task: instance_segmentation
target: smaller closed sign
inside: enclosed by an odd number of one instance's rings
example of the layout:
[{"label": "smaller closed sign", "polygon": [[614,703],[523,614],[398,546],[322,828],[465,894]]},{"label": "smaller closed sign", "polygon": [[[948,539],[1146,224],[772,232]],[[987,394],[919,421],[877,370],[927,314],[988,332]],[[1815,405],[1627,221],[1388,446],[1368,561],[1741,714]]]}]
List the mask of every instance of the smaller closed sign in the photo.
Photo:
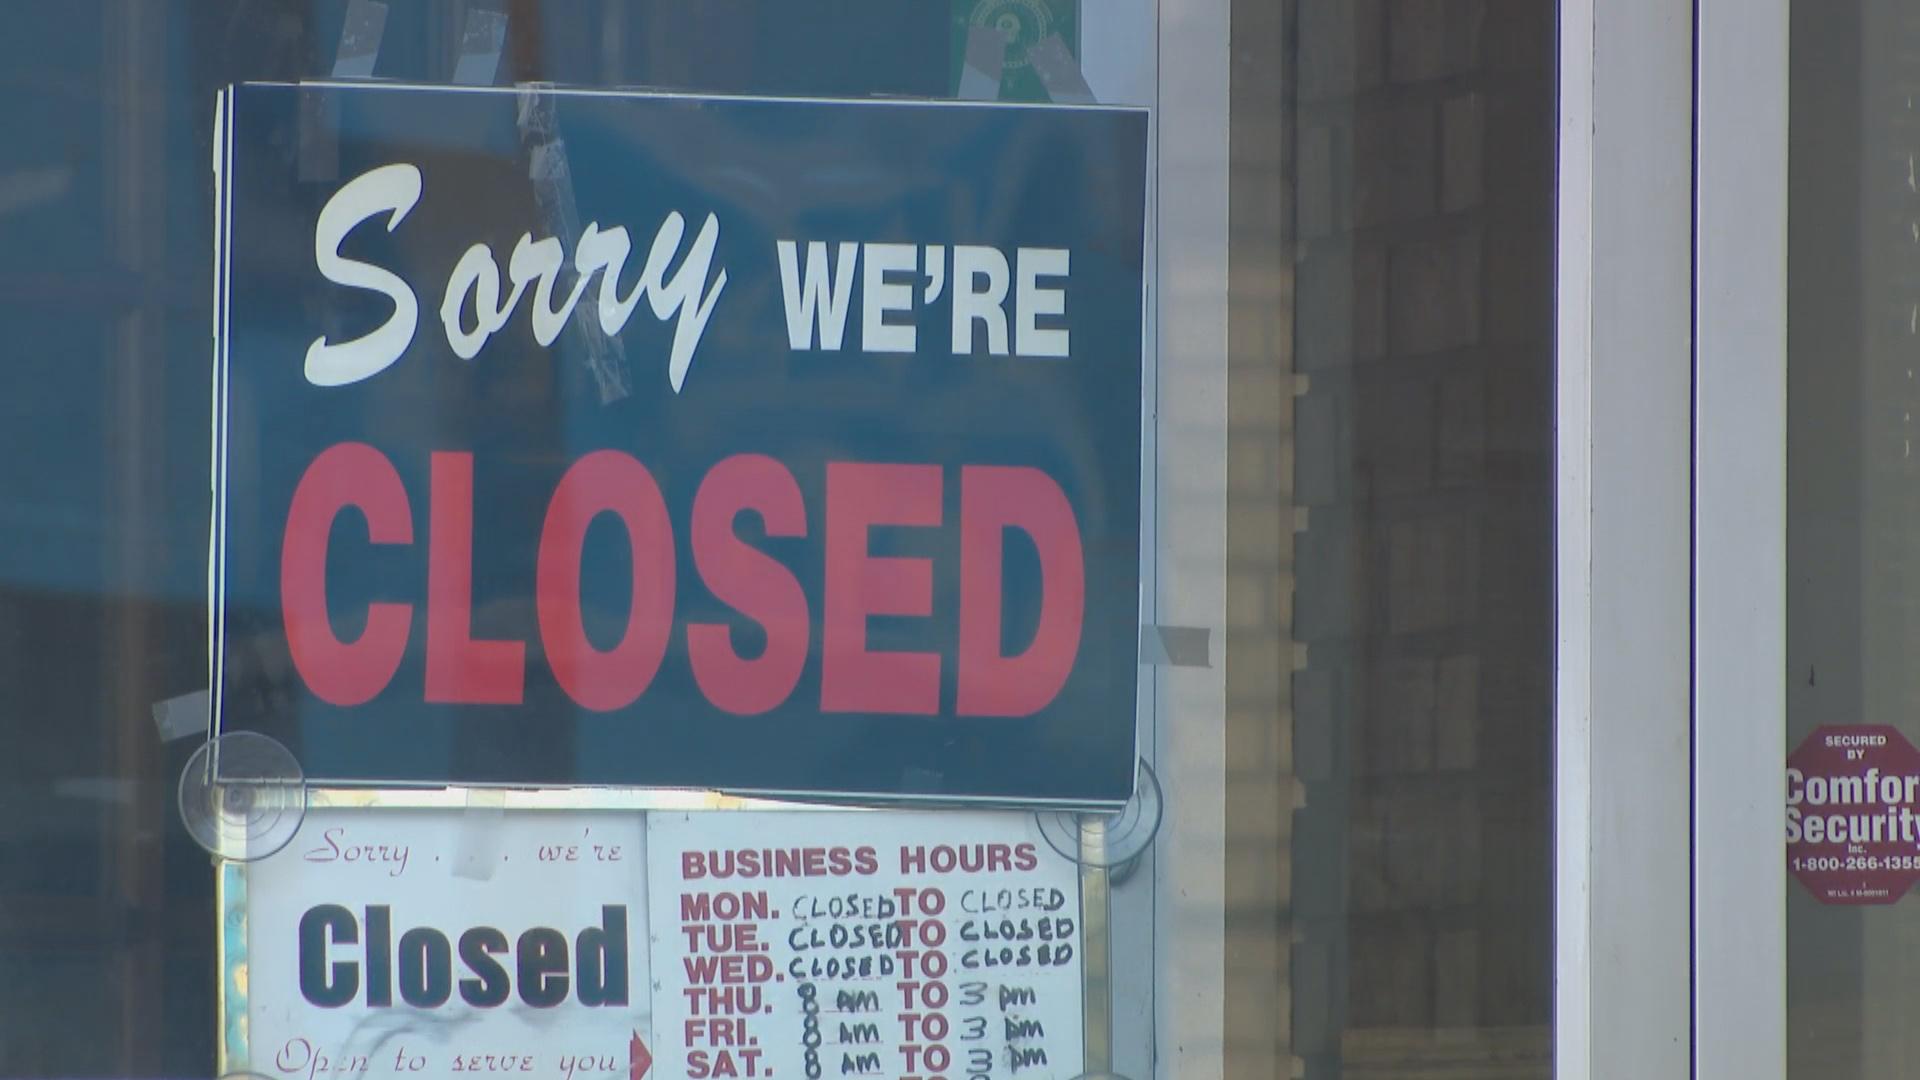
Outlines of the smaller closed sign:
[{"label": "smaller closed sign", "polygon": [[1920,874],[1920,753],[1897,729],[1884,725],[1837,725],[1818,728],[1788,756],[1786,774],[1787,869],[1823,904],[1890,904],[1904,897]]},{"label": "smaller closed sign", "polygon": [[309,812],[292,844],[227,879],[243,936],[229,940],[227,1071],[284,1078],[357,1077],[363,1080],[511,1074],[567,1080],[620,1076],[638,1080],[649,1068],[650,932],[644,823],[638,814],[602,811],[560,811],[473,817],[460,811],[326,807]]}]

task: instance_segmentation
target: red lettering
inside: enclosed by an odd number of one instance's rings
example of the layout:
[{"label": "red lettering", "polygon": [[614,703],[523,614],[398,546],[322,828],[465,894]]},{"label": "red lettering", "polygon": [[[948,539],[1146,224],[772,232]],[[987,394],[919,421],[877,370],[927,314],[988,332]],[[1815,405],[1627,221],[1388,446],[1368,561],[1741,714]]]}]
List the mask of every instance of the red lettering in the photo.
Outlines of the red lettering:
[{"label": "red lettering", "polygon": [[821,711],[932,715],[938,712],[940,659],[937,653],[877,652],[867,650],[867,618],[873,615],[928,616],[932,608],[932,573],[930,559],[870,556],[867,535],[874,526],[939,526],[941,519],[941,472],[938,466],[829,462],[826,469],[825,588],[822,622]]},{"label": "red lettering", "polygon": [[765,455],[740,454],[724,459],[707,473],[695,495],[690,526],[694,562],[704,583],[716,598],[763,626],[766,644],[758,658],[744,660],[733,647],[730,628],[724,624],[689,624],[687,628],[688,663],[703,694],[718,709],[738,715],[757,715],[786,701],[801,675],[810,643],[808,601],[796,577],[782,564],[738,538],[732,528],[737,515],[750,510],[760,515],[769,537],[802,537],[806,534],[805,506],[798,486],[788,469]]},{"label": "red lettering", "polygon": [[997,843],[989,845],[987,852],[987,871],[992,872],[1005,871],[1011,869],[1011,850],[1008,845]]},{"label": "red lettering", "polygon": [[326,596],[326,565],[332,523],[341,510],[351,506],[363,512],[370,544],[412,544],[412,517],[406,491],[392,463],[379,451],[364,443],[348,442],[328,448],[311,463],[294,491],[283,540],[281,579],[283,621],[293,664],[311,691],[322,700],[337,706],[361,705],[378,695],[392,679],[403,657],[412,618],[411,604],[369,602],[364,630],[354,642],[341,642],[332,631]]},{"label": "red lettering", "polygon": [[522,641],[475,641],[471,636],[473,508],[474,496],[473,455],[465,452],[434,452],[431,457],[425,701],[447,703],[519,704],[523,699],[525,661]]},{"label": "red lettering", "polygon": [[[594,711],[609,711],[629,705],[643,693],[662,663],[672,624],[674,597],[674,553],[671,527],[661,493],[650,473],[634,457],[605,449],[581,457],[562,477],[548,511],[539,547],[536,588],[538,618],[544,649],[557,681],[575,702]],[[625,527],[631,548],[632,582],[629,617],[621,642],[609,651],[599,651],[586,636],[581,608],[581,553],[588,524],[603,511],[615,514]]]},{"label": "red lettering", "polygon": [[894,956],[901,962],[903,975],[909,978],[913,978],[917,975],[915,962],[921,955],[920,950],[896,950]]},{"label": "red lettering", "polygon": [[[820,712],[935,716],[940,712],[942,665],[955,662],[955,713],[970,716],[1019,717],[1041,711],[1057,698],[1073,670],[1085,619],[1085,564],[1078,524],[1061,486],[1042,472],[1027,467],[961,466],[959,480],[957,649],[953,655],[883,647],[868,634],[873,617],[926,619],[934,614],[932,558],[872,554],[873,531],[943,525],[943,471],[936,465],[826,462],[820,626]],[[561,477],[547,510],[534,569],[535,611],[541,643],[556,682],[579,706],[604,713],[638,700],[658,673],[675,628],[675,536],[661,490],[646,467],[627,453],[603,449],[583,456]],[[794,476],[783,463],[761,454],[736,454],[710,468],[695,494],[687,526],[695,568],[708,591],[740,617],[686,625],[689,671],[704,698],[724,714],[761,716],[789,701],[810,659],[814,603],[791,568],[734,532],[742,515],[757,514],[768,539],[808,537],[808,509]],[[294,665],[317,698],[342,706],[363,704],[386,690],[405,655],[414,611],[410,603],[368,602],[366,627],[352,643],[335,635],[327,606],[326,567],[332,525],[349,506],[362,512],[370,544],[413,543],[408,495],[391,461],[368,444],[343,442],[317,457],[293,493],[282,550],[283,618]],[[433,703],[519,704],[525,697],[527,646],[523,640],[476,638],[474,621],[475,461],[471,451],[438,451],[430,455],[429,549],[426,553],[424,700]],[[608,512],[625,528],[633,572],[629,605],[618,643],[603,651],[619,620],[598,620],[582,595],[583,546],[592,524]],[[1031,539],[1039,556],[1039,610],[1031,640],[1022,646],[1004,639],[1006,534],[1017,529]],[[1001,849],[984,856],[936,848],[902,848],[905,871],[1006,870],[1030,857]],[[850,863],[844,852],[792,852],[806,873],[874,872],[877,861],[870,849]],[[766,643],[750,658],[735,647],[734,630],[744,620],[762,628]]]},{"label": "red lettering", "polygon": [[[960,715],[1019,717],[1037,713],[1058,695],[1073,667],[1081,635],[1085,597],[1085,575],[1081,539],[1072,509],[1059,485],[1040,470],[1024,467],[966,466],[961,469],[960,580],[956,712]],[[1012,656],[1002,654],[1003,560],[1004,531],[1017,527],[1032,539],[1040,556],[1041,580],[1040,614],[1034,637],[1023,652]]]}]

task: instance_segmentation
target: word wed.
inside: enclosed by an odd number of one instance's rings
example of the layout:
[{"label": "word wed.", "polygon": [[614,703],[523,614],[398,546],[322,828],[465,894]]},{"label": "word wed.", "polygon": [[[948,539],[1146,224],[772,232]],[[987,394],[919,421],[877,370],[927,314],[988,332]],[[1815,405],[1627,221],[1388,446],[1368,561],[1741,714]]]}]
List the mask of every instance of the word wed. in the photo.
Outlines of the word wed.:
[{"label": "word wed.", "polygon": [[[508,259],[509,290],[503,301],[500,269],[490,245],[478,242],[467,248],[450,272],[438,311],[448,345],[459,358],[473,360],[492,335],[506,325],[530,285],[533,290],[530,319],[534,338],[543,348],[551,345],[569,320],[593,277],[599,276],[596,305],[599,328],[609,337],[620,334],[644,295],[659,322],[677,316],[669,356],[669,381],[678,393],[728,275],[722,268],[708,280],[720,229],[716,217],[710,213],[682,257],[680,251],[686,223],[677,211],[668,213],[657,229],[637,282],[623,295],[618,282],[633,245],[624,225],[604,230],[592,221],[582,229],[572,261],[578,277],[557,307],[553,296],[566,258],[560,239],[522,234]],[[385,294],[395,309],[386,322],[366,335],[339,343],[318,337],[307,350],[304,372],[309,383],[331,388],[364,380],[393,365],[412,344],[418,324],[418,301],[409,283],[386,268],[340,254],[341,243],[360,224],[385,214],[387,232],[394,232],[422,197],[422,176],[417,166],[401,163],[373,168],[343,186],[322,208],[315,225],[314,256],[320,273],[334,284]],[[471,327],[465,320],[468,307],[474,313]]]}]

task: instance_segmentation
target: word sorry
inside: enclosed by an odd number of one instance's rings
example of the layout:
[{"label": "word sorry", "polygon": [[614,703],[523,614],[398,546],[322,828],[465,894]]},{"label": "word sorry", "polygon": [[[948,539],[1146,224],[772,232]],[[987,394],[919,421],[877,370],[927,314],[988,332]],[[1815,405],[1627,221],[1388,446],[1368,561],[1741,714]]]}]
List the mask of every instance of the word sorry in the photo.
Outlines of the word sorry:
[{"label": "word sorry", "polygon": [[[572,261],[578,277],[557,308],[552,297],[566,260],[560,239],[522,234],[508,259],[509,292],[502,301],[500,269],[492,248],[481,242],[468,247],[449,274],[439,312],[448,345],[460,359],[473,360],[490,337],[506,324],[530,285],[533,289],[531,321],[536,342],[549,347],[564,328],[591,281],[598,274],[597,317],[601,330],[610,337],[620,333],[644,295],[655,317],[662,322],[678,314],[669,355],[669,381],[678,393],[727,277],[723,268],[707,282],[719,235],[719,221],[710,213],[676,267],[686,226],[679,212],[667,213],[656,230],[637,283],[623,295],[618,280],[633,246],[625,226],[603,230],[593,221],[582,229]],[[409,283],[385,268],[340,254],[341,243],[360,224],[385,214],[387,232],[394,232],[423,195],[420,168],[401,162],[372,169],[343,186],[322,209],[315,224],[314,253],[321,274],[335,284],[385,294],[395,311],[377,330],[337,344],[320,336],[307,349],[304,372],[308,382],[318,386],[341,386],[369,378],[395,363],[412,343],[418,324],[418,300]]]}]

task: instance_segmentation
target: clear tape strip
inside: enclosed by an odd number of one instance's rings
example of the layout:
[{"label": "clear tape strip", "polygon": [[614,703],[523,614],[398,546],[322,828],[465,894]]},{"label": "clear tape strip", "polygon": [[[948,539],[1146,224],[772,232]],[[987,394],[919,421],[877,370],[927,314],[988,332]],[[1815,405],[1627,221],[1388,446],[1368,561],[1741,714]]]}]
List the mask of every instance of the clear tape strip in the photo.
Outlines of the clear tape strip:
[{"label": "clear tape strip", "polygon": [[974,26],[969,29],[963,64],[955,94],[959,99],[992,101],[998,100],[1004,72],[1004,64],[1008,43],[1006,38],[999,30],[984,26]]},{"label": "clear tape strip", "polygon": [[162,740],[169,742],[196,735],[208,734],[211,711],[211,692],[207,689],[200,689],[155,703],[152,707],[155,723]]},{"label": "clear tape strip", "polygon": [[[576,250],[581,231],[567,152],[559,131],[551,87],[529,85],[521,89],[517,119],[540,219],[549,234],[560,238],[567,250]],[[577,305],[564,330],[572,350],[581,356],[596,384],[601,404],[610,404],[631,395],[631,375],[619,336],[608,337],[586,313],[597,309],[591,304]],[[557,294],[572,287],[573,268],[565,268],[555,286]]]},{"label": "clear tape strip", "polygon": [[1205,627],[1170,626],[1150,624],[1141,627],[1140,646],[1140,664],[1150,666],[1211,668],[1210,629]]},{"label": "clear tape strip", "polygon": [[1096,101],[1076,61],[1059,35],[1054,33],[1028,49],[1028,58],[1052,102],[1064,104],[1092,104]]},{"label": "clear tape strip", "polygon": [[500,843],[506,808],[506,795],[504,791],[487,789],[469,789],[450,870],[453,877],[484,882],[491,879],[500,861]]},{"label": "clear tape strip", "polygon": [[387,5],[376,0],[352,0],[348,7],[341,34],[332,73],[335,78],[371,78],[380,50],[388,14]]},{"label": "clear tape strip", "polygon": [[454,68],[452,82],[459,85],[490,86],[496,84],[508,26],[508,17],[504,12],[475,8],[468,12],[463,31],[461,49]]}]

